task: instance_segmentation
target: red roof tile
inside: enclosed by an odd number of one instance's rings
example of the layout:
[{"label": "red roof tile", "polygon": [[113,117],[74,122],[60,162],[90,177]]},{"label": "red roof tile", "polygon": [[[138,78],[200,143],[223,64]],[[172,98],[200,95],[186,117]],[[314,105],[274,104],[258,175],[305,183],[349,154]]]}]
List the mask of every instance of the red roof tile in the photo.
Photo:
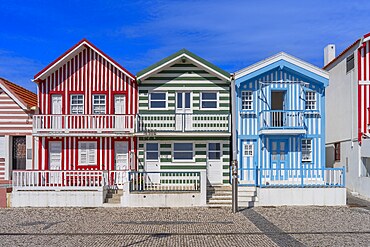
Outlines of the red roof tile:
[{"label": "red roof tile", "polygon": [[29,109],[34,106],[37,106],[37,95],[34,93],[26,89],[7,80],[3,78],[0,78],[0,84],[2,84],[19,100],[26,105]]}]

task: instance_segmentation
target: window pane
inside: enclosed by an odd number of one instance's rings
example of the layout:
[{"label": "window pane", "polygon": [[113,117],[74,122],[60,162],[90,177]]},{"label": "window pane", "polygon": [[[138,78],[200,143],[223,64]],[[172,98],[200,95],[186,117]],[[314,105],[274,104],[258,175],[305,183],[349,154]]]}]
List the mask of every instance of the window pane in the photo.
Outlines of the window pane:
[{"label": "window pane", "polygon": [[158,160],[158,152],[148,151],[146,153],[146,159],[149,160]]},{"label": "window pane", "polygon": [[209,143],[208,148],[209,146],[209,150],[215,150],[219,151],[220,149],[220,143]]},{"label": "window pane", "polygon": [[153,108],[165,108],[166,106],[166,102],[164,101],[151,101],[150,103],[150,107]]},{"label": "window pane", "polygon": [[147,143],[146,146],[146,150],[149,151],[158,151],[158,143]]},{"label": "window pane", "polygon": [[202,99],[205,100],[217,100],[217,93],[202,93]]},{"label": "window pane", "polygon": [[177,108],[182,108],[183,98],[182,99],[183,94],[181,93],[177,93]]},{"label": "window pane", "polygon": [[203,101],[202,104],[202,108],[217,108],[217,102],[215,101]]},{"label": "window pane", "polygon": [[192,151],[193,149],[193,144],[191,143],[175,143],[174,146],[174,150],[177,151]]},{"label": "window pane", "polygon": [[191,152],[174,152],[174,159],[177,160],[175,159],[180,160],[192,160],[193,158],[193,153]]},{"label": "window pane", "polygon": [[209,159],[214,160],[219,160],[221,155],[220,156],[220,152],[208,152],[209,158]]},{"label": "window pane", "polygon": [[190,104],[191,100],[190,101],[191,96],[190,98],[190,93],[185,93],[185,108],[190,108]]},{"label": "window pane", "polygon": [[151,93],[151,98],[149,99],[156,100],[165,100],[166,98],[166,94],[164,93]]}]

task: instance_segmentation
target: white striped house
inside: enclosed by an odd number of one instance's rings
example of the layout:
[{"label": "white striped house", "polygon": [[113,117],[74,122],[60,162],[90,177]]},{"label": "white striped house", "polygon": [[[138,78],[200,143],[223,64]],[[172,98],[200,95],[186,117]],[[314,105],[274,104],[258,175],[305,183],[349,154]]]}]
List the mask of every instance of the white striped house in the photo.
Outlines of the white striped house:
[{"label": "white striped house", "polygon": [[[129,166],[135,165],[136,140],[134,136],[135,116],[137,112],[137,86],[135,76],[129,72],[87,40],[83,39],[37,74],[34,79],[38,86],[38,98],[39,114],[34,116],[34,135],[36,140],[38,161],[38,170],[119,170],[133,168]],[[121,156],[124,160],[122,165],[117,163]]]},{"label": "white striped house", "polygon": [[11,172],[14,170],[19,170],[32,169],[32,118],[33,112],[32,107],[36,107],[37,103],[37,95],[5,79],[0,78],[0,180],[11,180]]}]

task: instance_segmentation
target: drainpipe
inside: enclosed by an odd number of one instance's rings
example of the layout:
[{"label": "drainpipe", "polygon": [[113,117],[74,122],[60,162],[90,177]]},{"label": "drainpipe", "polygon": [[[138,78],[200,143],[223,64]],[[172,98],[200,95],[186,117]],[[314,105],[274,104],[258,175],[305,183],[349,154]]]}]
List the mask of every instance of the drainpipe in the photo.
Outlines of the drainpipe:
[{"label": "drainpipe", "polygon": [[232,139],[232,192],[232,212],[234,213],[238,212],[238,179],[237,158],[237,148],[236,127],[236,96],[235,79],[235,75],[231,73],[231,117],[232,133],[231,131]]}]

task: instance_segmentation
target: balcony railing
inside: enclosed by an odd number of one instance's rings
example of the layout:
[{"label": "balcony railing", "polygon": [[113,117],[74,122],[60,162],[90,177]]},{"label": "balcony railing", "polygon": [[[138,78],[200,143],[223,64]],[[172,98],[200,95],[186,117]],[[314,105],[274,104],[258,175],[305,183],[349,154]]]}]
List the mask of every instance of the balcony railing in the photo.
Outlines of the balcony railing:
[{"label": "balcony railing", "polygon": [[303,129],[304,127],[304,113],[303,111],[293,110],[267,110],[265,111],[261,111],[259,115],[260,128],[261,130],[266,129]]},{"label": "balcony railing", "polygon": [[34,115],[33,118],[33,129],[34,133],[55,132],[59,133],[62,132],[68,133],[69,132],[98,132],[102,133],[123,132],[133,133],[135,125],[135,115]]},{"label": "balcony railing", "polygon": [[230,120],[230,114],[139,114],[137,119],[138,123],[138,131],[141,132],[153,131],[156,132],[230,132],[231,127]]}]

